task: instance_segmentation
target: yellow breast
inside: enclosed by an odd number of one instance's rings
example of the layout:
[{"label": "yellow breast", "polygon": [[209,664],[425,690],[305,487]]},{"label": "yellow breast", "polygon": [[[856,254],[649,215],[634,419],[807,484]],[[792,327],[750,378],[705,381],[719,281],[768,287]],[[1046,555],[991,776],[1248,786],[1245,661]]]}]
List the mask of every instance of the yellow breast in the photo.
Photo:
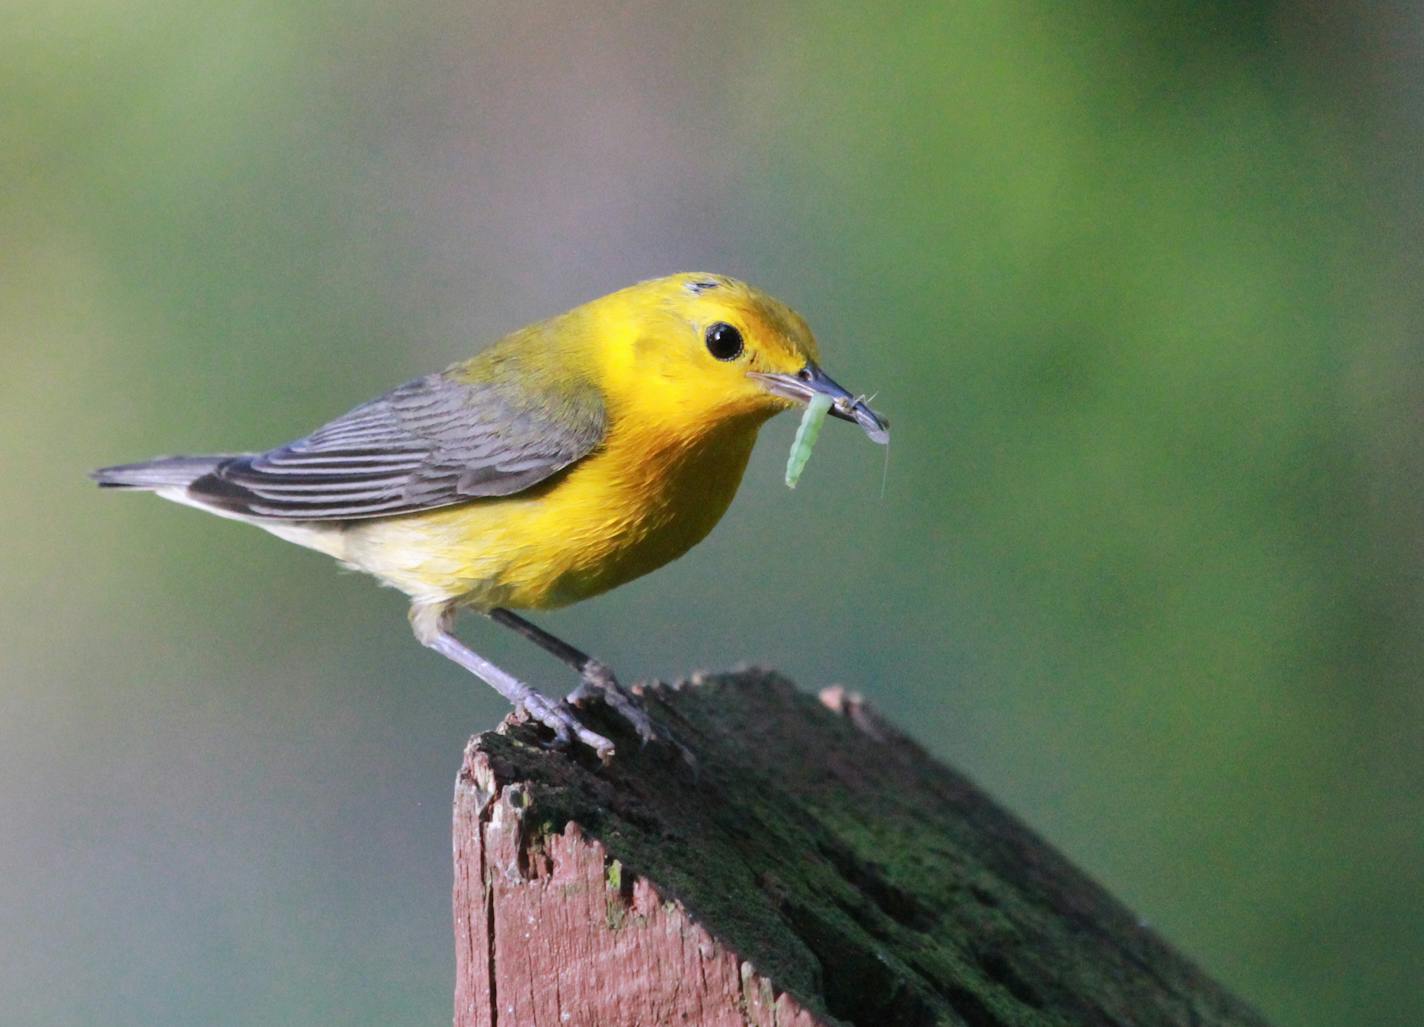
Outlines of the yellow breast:
[{"label": "yellow breast", "polygon": [[613,425],[602,447],[559,476],[519,495],[470,503],[406,517],[354,523],[346,527],[339,554],[346,563],[373,574],[422,602],[460,601],[480,610],[500,606],[528,609],[556,608],[606,591],[675,560],[707,535],[729,506],[742,477],[765,413],[728,419],[698,434],[672,433],[635,420]]}]

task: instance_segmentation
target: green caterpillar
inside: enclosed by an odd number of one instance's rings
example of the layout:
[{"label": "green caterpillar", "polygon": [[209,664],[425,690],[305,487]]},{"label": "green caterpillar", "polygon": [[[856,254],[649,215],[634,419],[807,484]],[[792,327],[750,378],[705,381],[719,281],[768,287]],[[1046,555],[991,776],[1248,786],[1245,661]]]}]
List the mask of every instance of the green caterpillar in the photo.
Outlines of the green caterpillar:
[{"label": "green caterpillar", "polygon": [[832,406],[832,399],[826,395],[816,394],[809,400],[799,425],[789,453],[785,474],[785,480],[788,487],[794,489],[804,469],[828,413]]}]

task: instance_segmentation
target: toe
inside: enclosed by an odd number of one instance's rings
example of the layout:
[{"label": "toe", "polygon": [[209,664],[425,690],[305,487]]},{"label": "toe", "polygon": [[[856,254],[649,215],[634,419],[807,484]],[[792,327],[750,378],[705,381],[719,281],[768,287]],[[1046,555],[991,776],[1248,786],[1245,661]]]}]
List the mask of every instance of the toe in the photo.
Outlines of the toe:
[{"label": "toe", "polygon": [[609,667],[591,660],[583,669],[581,683],[567,697],[566,702],[569,706],[580,707],[593,700],[601,700],[608,708],[633,729],[643,745],[658,743],[672,746],[677,749],[685,762],[695,767],[696,763],[689,750],[648,714],[639,698],[621,685]]},{"label": "toe", "polygon": [[565,700],[569,705],[580,706],[596,698],[600,698],[604,694],[602,689],[584,679],[575,689],[568,693]]},{"label": "toe", "polygon": [[614,745],[610,740],[586,727],[567,704],[545,701],[526,704],[527,712],[536,720],[553,732],[555,737],[551,747],[558,749],[567,749],[572,746],[574,739],[594,750],[601,760],[606,763],[614,754]]}]

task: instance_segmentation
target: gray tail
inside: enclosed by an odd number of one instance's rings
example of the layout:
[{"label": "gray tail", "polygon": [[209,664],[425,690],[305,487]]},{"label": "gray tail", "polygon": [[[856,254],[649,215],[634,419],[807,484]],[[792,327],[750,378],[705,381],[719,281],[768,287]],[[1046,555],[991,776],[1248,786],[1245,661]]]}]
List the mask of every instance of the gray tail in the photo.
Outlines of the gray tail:
[{"label": "gray tail", "polygon": [[89,473],[101,487],[146,489],[155,489],[186,486],[213,470],[230,457],[222,456],[181,456],[163,457],[137,463],[100,468]]}]

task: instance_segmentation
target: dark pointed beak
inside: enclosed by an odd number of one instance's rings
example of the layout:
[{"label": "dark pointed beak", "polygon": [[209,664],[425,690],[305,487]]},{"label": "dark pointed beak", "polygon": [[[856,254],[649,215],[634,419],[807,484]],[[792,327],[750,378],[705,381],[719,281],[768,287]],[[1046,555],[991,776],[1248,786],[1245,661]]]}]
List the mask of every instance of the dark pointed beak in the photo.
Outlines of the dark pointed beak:
[{"label": "dark pointed beak", "polygon": [[805,404],[815,395],[824,395],[832,400],[830,414],[840,419],[858,424],[872,441],[883,445],[889,442],[889,421],[870,408],[864,400],[854,396],[828,376],[813,360],[795,374],[748,372],[749,376],[759,381],[772,393]]}]

